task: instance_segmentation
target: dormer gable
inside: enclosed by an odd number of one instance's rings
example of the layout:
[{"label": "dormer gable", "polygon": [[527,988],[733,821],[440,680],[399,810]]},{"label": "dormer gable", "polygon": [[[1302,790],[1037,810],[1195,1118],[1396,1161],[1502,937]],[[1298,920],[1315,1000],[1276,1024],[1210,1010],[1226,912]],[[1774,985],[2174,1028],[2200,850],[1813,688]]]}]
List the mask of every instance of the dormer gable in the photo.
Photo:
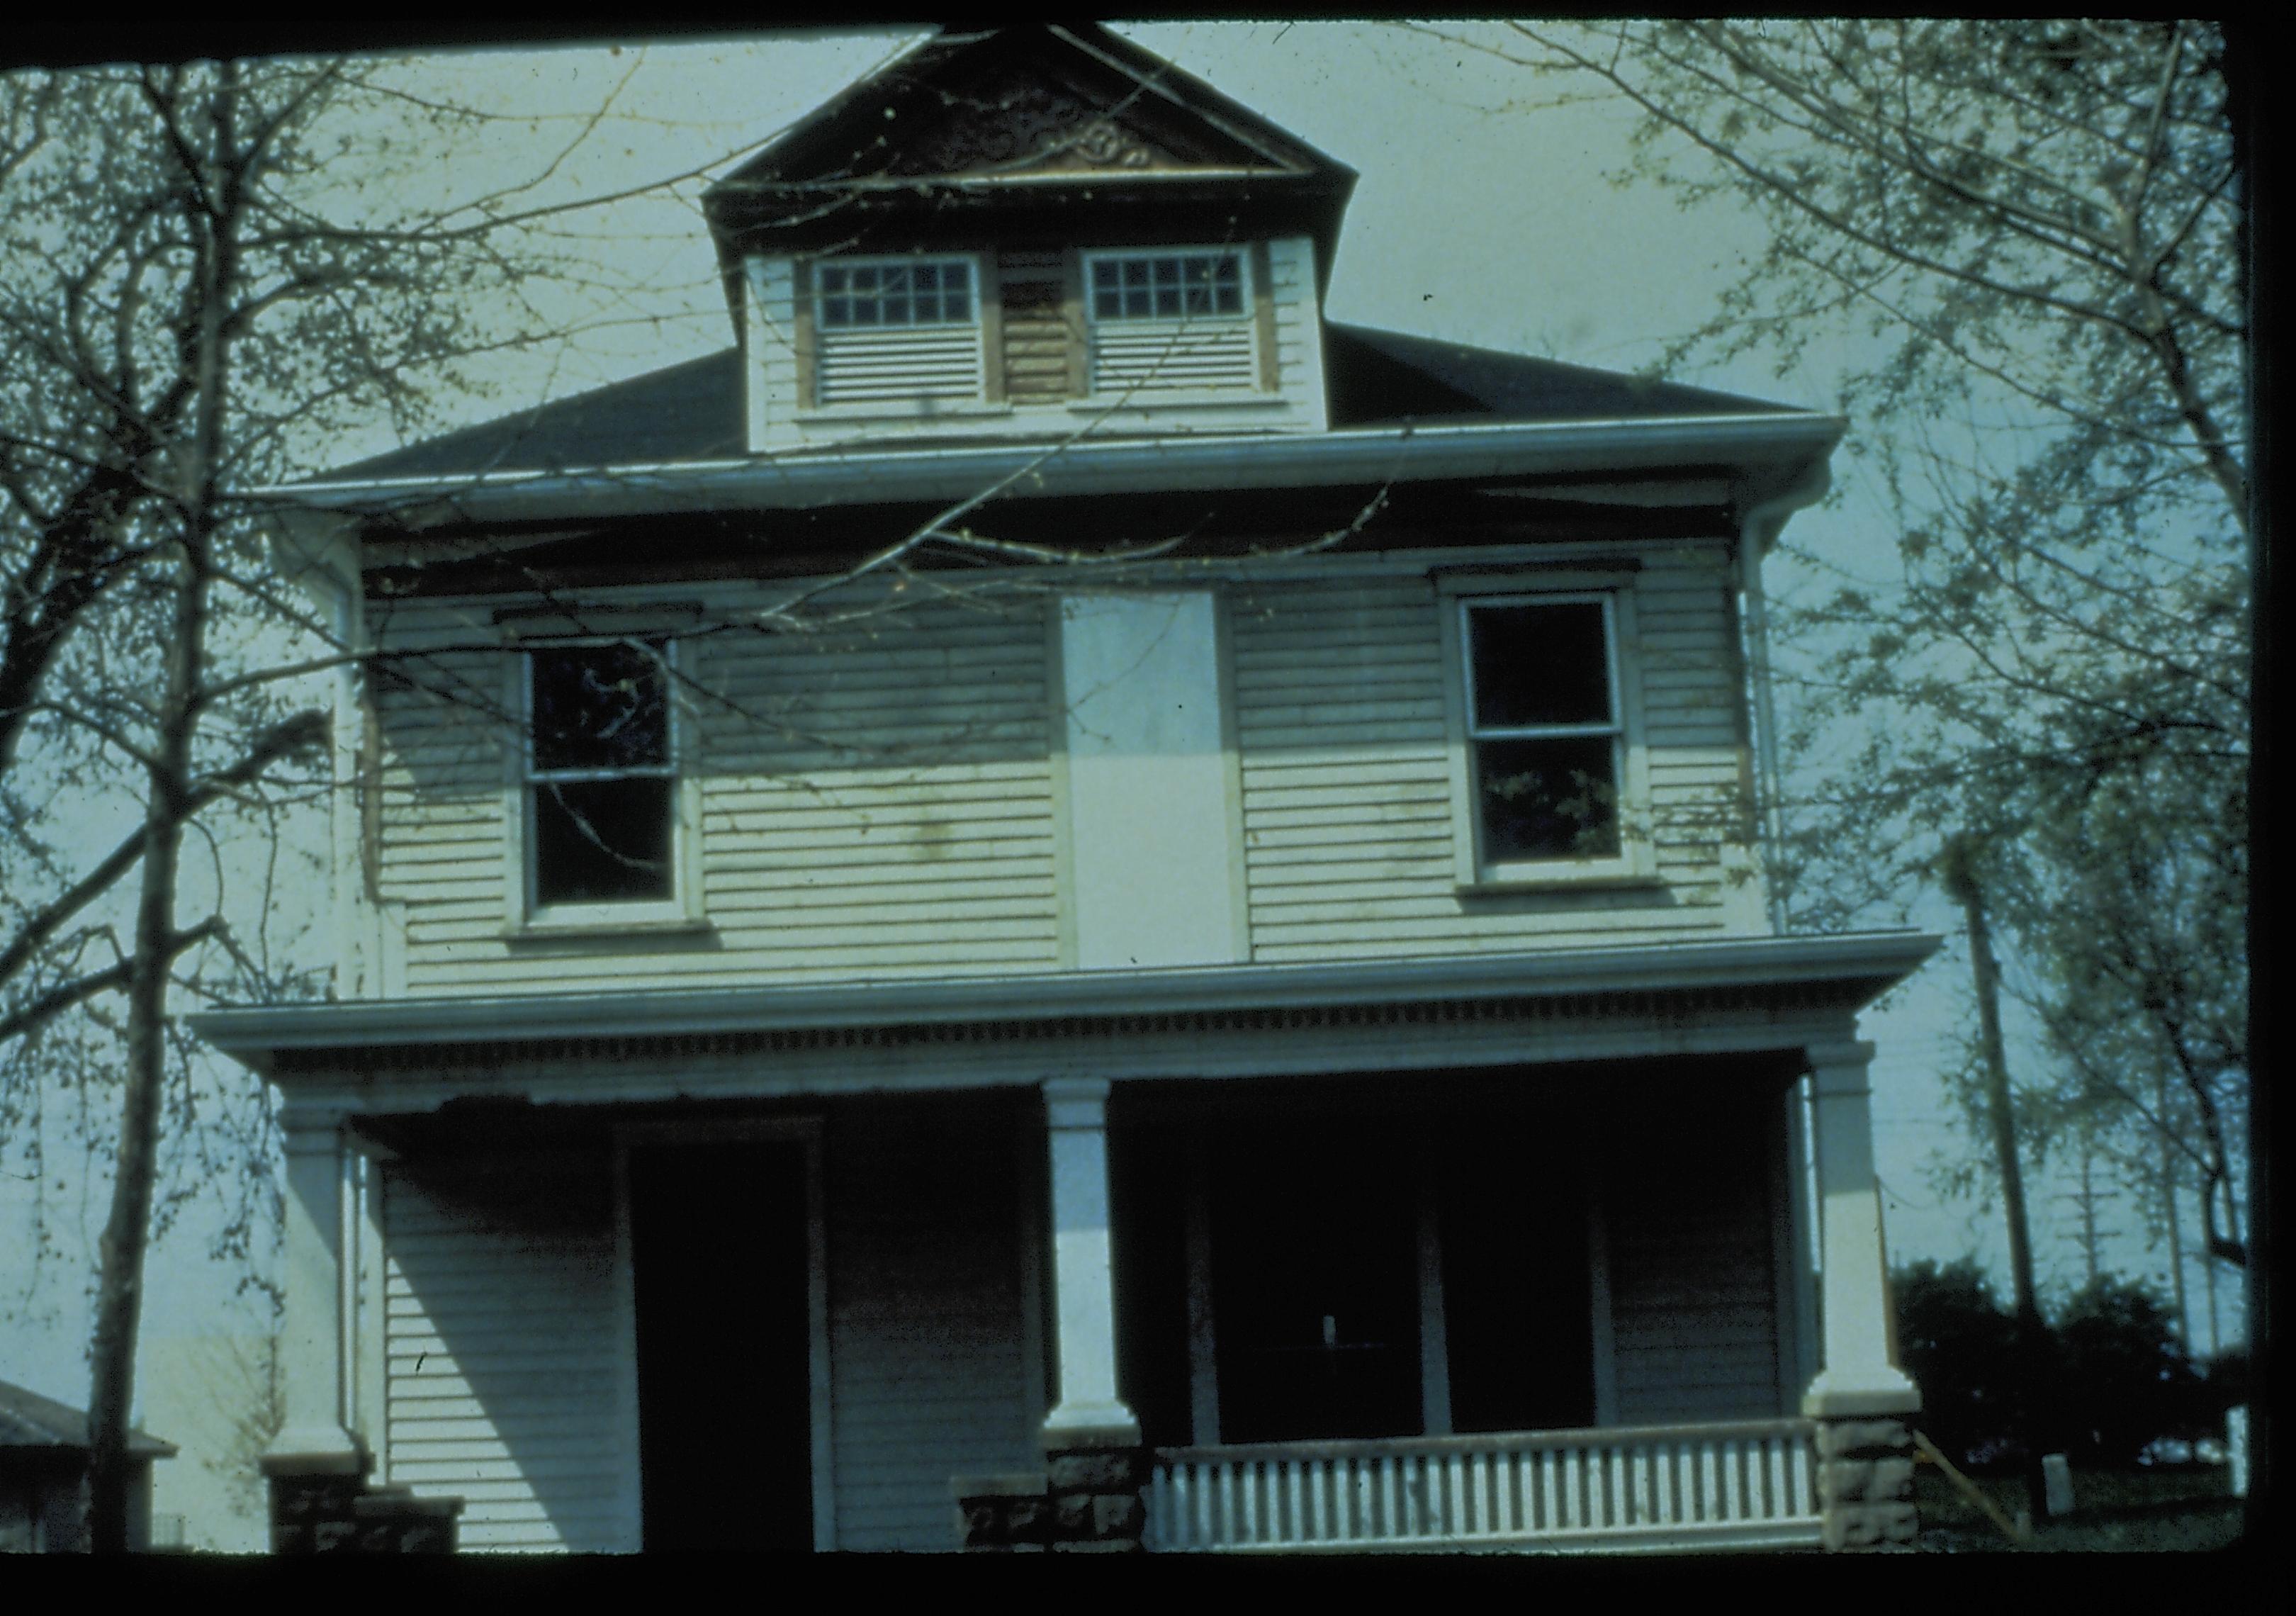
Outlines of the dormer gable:
[{"label": "dormer gable", "polygon": [[1353,172],[1138,46],[1094,26],[1034,25],[930,39],[804,119],[711,188],[704,201],[744,354],[752,451],[894,438],[1060,438],[1084,429],[1112,433],[1322,430],[1326,423],[1318,310]]}]

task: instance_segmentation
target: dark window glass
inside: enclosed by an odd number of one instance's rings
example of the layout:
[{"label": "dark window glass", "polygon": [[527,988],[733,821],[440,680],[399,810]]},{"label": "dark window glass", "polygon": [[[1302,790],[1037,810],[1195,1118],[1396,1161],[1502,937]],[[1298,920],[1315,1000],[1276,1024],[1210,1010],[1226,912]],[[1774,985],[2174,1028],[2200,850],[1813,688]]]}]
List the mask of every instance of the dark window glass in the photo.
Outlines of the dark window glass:
[{"label": "dark window glass", "polygon": [[1610,723],[1609,662],[1602,603],[1595,602],[1562,602],[1479,607],[1470,611],[1475,727],[1479,730]]},{"label": "dark window glass", "polygon": [[1477,742],[1474,747],[1484,859],[1493,862],[1545,858],[1616,857],[1620,851],[1614,738],[1603,735]]},{"label": "dark window glass", "polygon": [[529,791],[535,900],[537,905],[664,899],[674,895],[672,844],[675,808],[668,684],[661,645],[619,644],[539,650],[530,655],[532,743]]},{"label": "dark window glass", "polygon": [[541,905],[668,899],[674,894],[670,850],[674,782],[664,775],[591,781],[539,782],[533,787],[537,903]]},{"label": "dark window glass", "polygon": [[667,767],[670,761],[667,689],[658,650],[624,644],[559,649],[533,654],[534,767],[537,773],[568,770],[613,770]]}]

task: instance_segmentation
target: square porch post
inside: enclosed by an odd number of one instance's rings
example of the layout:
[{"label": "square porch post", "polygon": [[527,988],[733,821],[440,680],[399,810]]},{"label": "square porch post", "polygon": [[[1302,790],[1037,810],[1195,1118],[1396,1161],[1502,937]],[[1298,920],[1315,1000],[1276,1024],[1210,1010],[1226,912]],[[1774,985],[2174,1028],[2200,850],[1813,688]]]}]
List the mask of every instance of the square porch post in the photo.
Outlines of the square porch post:
[{"label": "square porch post", "polygon": [[1915,1535],[1909,1431],[1906,1422],[1921,1406],[1916,1387],[1890,1358],[1890,1324],[1878,1187],[1874,1170],[1868,1067],[1874,1052],[1871,1043],[1847,1041],[1809,1046],[1806,1051],[1815,1090],[1815,1141],[1821,1233],[1824,1366],[1803,1396],[1803,1412],[1818,1422],[1819,1492],[1824,1545],[1833,1549],[1894,1547],[1910,1544]]},{"label": "square porch post", "polygon": [[1118,1393],[1105,1112],[1111,1083],[1101,1079],[1054,1079],[1043,1082],[1049,1156],[1059,1400],[1044,1423],[1053,1546],[1138,1549],[1144,1523],[1141,1493],[1145,1461],[1137,1419]]},{"label": "square porch post", "polygon": [[1110,1083],[1106,1079],[1067,1079],[1044,1082],[1049,1153],[1060,1399],[1045,1422],[1046,1433],[1105,1434],[1136,1445],[1140,1435],[1136,1417],[1118,1394],[1114,1332],[1111,1244],[1105,1118]]},{"label": "square porch post", "polygon": [[283,1291],[279,1362],[285,1420],[260,1461],[271,1483],[274,1548],[281,1552],[310,1552],[348,1534],[349,1512],[362,1489],[370,1459],[346,1423],[345,1219],[352,1202],[346,1179],[357,1169],[343,1138],[340,1116],[330,1111],[290,1110],[283,1120],[286,1175],[283,1244]]},{"label": "square porch post", "polygon": [[348,1180],[359,1170],[357,1158],[343,1140],[340,1119],[332,1113],[316,1115],[290,1112],[283,1120],[286,1188],[284,1202],[283,1314],[279,1360],[286,1420],[264,1455],[265,1467],[275,1473],[288,1469],[311,1473],[362,1474],[367,1458],[345,1421],[347,1376],[345,1222],[354,1202]]}]

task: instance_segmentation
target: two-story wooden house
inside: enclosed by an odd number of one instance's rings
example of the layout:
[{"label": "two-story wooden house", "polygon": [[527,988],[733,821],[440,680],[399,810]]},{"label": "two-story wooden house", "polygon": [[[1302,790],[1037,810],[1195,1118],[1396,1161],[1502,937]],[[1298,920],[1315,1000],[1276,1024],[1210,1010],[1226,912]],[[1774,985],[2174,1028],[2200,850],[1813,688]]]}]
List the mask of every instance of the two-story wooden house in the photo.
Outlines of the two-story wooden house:
[{"label": "two-story wooden house", "polygon": [[464,1547],[598,1550],[696,1545],[926,1549],[1005,1541],[1174,1548],[1861,1543],[1910,1534],[1902,1421],[1917,1399],[1890,1357],[1859,1011],[1930,952],[1926,937],[1784,935],[1765,894],[1759,562],[1785,518],[1822,491],[1841,422],[1742,398],[1324,321],[1351,173],[1140,48],[1096,28],[1032,27],[930,41],[791,130],[709,193],[736,340],[729,350],[410,448],[283,495],[282,546],[365,659],[340,692],[336,997],[207,1014],[198,1029],[278,1086],[288,1130],[287,1427],[272,1453],[285,1532],[371,1483],[461,1505]]}]

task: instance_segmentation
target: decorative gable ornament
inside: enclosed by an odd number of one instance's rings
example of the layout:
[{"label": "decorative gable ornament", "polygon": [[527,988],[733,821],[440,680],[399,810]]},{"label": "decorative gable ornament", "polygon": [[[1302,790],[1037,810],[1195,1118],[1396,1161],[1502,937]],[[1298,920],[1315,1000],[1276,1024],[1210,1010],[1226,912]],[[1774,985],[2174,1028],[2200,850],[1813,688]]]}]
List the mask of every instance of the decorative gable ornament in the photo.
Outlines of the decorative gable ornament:
[{"label": "decorative gable ornament", "polygon": [[1125,119],[1074,93],[1016,67],[1007,67],[936,127],[901,146],[889,171],[901,177],[992,176],[999,174],[1058,171],[1103,172],[1190,167],[1189,160]]}]

